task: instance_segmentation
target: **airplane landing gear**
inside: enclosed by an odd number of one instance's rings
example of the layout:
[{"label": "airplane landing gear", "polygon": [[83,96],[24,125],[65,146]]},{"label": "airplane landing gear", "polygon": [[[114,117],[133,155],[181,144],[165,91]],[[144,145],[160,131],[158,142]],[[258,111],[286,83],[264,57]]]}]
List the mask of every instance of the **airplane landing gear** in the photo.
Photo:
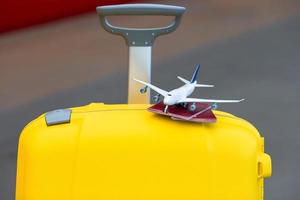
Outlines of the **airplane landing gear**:
[{"label": "airplane landing gear", "polygon": [[164,113],[167,113],[168,111],[168,105],[166,105],[164,109]]},{"label": "airplane landing gear", "polygon": [[183,108],[187,108],[188,103],[185,102],[180,104]]}]

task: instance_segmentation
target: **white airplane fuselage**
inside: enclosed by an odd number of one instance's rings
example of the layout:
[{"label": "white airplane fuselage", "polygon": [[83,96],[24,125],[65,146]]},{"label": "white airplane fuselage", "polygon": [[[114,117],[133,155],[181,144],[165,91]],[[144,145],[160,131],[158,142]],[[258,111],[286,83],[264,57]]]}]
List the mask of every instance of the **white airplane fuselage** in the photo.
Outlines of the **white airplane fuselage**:
[{"label": "white airplane fuselage", "polygon": [[180,87],[170,91],[167,96],[164,97],[163,102],[166,105],[174,105],[179,103],[179,101],[184,99],[191,95],[194,91],[197,83],[196,81],[193,83],[188,83]]},{"label": "white airplane fuselage", "polygon": [[[136,81],[146,86],[146,87],[141,89],[140,92],[144,94],[147,90],[147,86],[148,87],[164,97],[163,102],[166,106],[165,108],[165,112],[167,112],[168,106],[170,106],[178,104],[182,104],[186,105],[188,103],[192,103],[191,107],[195,107],[195,103],[214,103],[212,104],[219,103],[235,103],[243,101],[245,99],[235,100],[228,100],[212,99],[192,98],[188,98],[194,91],[196,87],[214,87],[214,85],[202,84],[197,84],[197,75],[199,71],[200,66],[199,64],[196,68],[190,81],[187,80],[179,76],[176,77],[186,84],[178,88],[174,89],[170,91],[169,92],[149,83],[136,79],[133,79]],[[158,95],[155,99],[159,100],[159,96]]]}]

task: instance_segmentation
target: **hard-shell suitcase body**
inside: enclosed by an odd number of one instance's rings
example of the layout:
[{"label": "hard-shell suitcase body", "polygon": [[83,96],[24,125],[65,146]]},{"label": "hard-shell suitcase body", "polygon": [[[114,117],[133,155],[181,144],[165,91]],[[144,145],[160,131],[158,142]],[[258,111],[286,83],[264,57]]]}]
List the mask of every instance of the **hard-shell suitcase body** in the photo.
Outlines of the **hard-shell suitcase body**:
[{"label": "hard-shell suitcase body", "polygon": [[173,121],[167,118],[150,113],[146,109],[148,105],[115,105],[92,104],[82,107],[72,108],[71,121],[64,124],[47,126],[44,114],[32,122],[24,129],[20,138],[18,166],[17,195],[17,200],[57,199],[72,200],[95,199],[129,199],[133,200],[160,199],[207,199],[214,200],[218,199],[229,200],[235,199],[252,200],[262,199],[263,191],[263,178],[270,176],[270,158],[264,151],[263,139],[254,127],[244,120],[227,113],[215,111],[218,121],[213,124],[203,124]]},{"label": "hard-shell suitcase body", "polygon": [[[19,141],[16,196],[16,200],[45,200],[49,199],[77,200],[92,199],[139,200],[168,199],[177,200],[188,199],[225,200],[263,200],[263,179],[271,175],[271,159],[264,151],[264,141],[255,128],[245,120],[221,111],[213,111],[217,118],[217,123],[195,123],[172,120],[166,117],[154,114],[147,111],[149,104],[133,104],[107,105],[99,103],[93,103],[85,106],[52,111],[42,115],[27,125],[22,132]],[[132,97],[132,101],[146,102],[150,96],[145,97]],[[121,13],[128,14],[140,9],[133,6],[134,9]],[[145,12],[146,5],[140,5]],[[128,94],[132,93],[130,85]],[[147,77],[151,78],[147,71]]]}]

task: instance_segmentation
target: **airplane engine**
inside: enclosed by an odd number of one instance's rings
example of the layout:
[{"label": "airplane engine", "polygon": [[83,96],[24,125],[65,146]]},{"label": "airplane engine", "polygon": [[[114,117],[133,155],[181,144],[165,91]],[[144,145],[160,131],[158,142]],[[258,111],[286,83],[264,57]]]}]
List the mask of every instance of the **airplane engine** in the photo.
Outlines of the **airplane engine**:
[{"label": "airplane engine", "polygon": [[162,95],[158,94],[153,97],[153,101],[156,103],[160,100],[160,96]]},{"label": "airplane engine", "polygon": [[192,103],[189,107],[189,111],[195,111],[197,107],[195,103]]},{"label": "airplane engine", "polygon": [[148,87],[146,86],[140,89],[140,93],[144,94],[145,93],[147,92]]}]

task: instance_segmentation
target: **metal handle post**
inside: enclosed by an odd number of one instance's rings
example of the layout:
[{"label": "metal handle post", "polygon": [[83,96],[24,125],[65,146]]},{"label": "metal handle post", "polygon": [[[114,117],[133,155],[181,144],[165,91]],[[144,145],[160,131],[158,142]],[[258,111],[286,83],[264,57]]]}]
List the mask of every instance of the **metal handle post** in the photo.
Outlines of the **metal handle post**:
[{"label": "metal handle post", "polygon": [[[146,104],[150,103],[150,92],[143,94],[139,94],[140,84],[135,82],[132,78],[136,78],[151,83],[151,51],[155,38],[161,35],[170,33],[176,30],[180,22],[182,15],[185,11],[185,7],[155,4],[121,4],[123,5],[103,6],[97,7],[97,12],[100,18],[101,24],[106,31],[110,33],[122,36],[126,41],[129,48],[129,59],[128,94],[128,103],[131,104],[142,103]],[[172,16],[176,16],[172,23],[165,27],[144,29],[118,27],[111,25],[106,18],[111,15],[151,15]]]}]

